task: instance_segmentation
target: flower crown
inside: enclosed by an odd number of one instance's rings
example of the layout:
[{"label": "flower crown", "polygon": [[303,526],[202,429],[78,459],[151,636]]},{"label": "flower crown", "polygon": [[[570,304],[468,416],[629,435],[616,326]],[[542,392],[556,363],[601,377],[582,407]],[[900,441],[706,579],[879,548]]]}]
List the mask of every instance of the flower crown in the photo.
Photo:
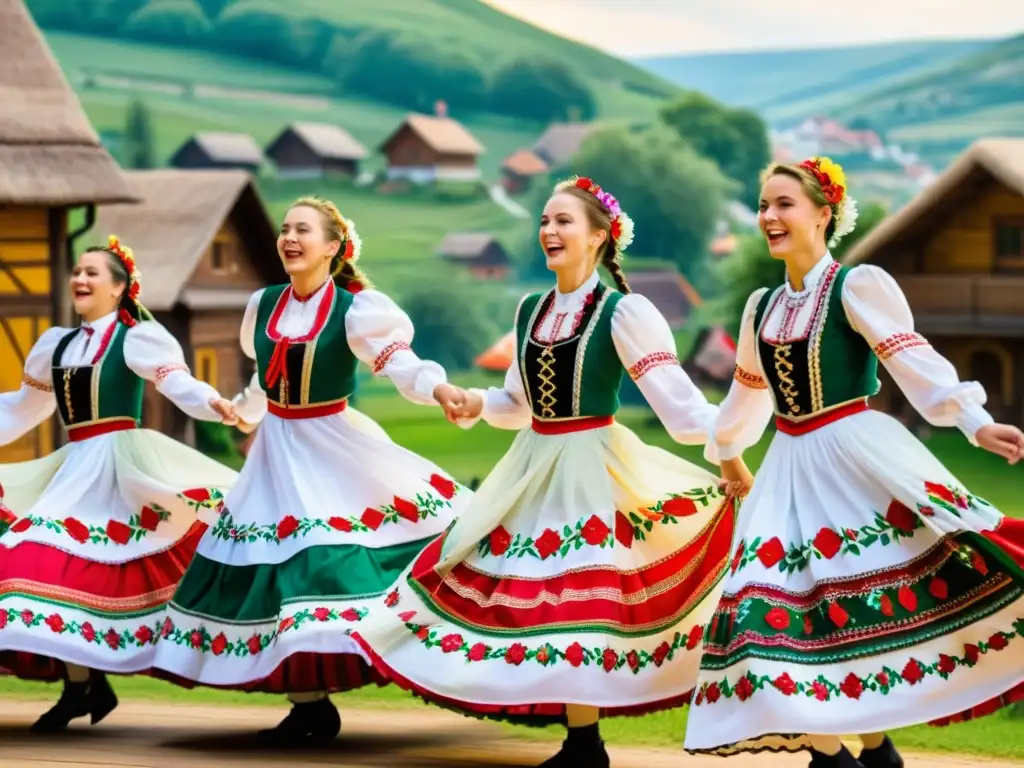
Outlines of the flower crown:
[{"label": "flower crown", "polygon": [[[139,306],[139,296],[141,292],[141,274],[138,269],[131,249],[123,244],[116,235],[110,234],[108,239],[107,249],[119,258],[128,276],[127,295],[128,299]],[[123,308],[119,311],[119,320],[130,328],[137,322],[127,310]]]},{"label": "flower crown", "polygon": [[622,209],[616,198],[602,188],[591,179],[587,177],[573,177],[557,184],[554,191],[559,192],[574,187],[592,194],[609,213],[612,218],[610,229],[611,237],[616,247],[616,251],[621,254],[631,245],[634,239],[634,222]]},{"label": "flower crown", "polygon": [[806,169],[817,179],[826,200],[832,208],[835,221],[834,232],[828,243],[828,248],[835,248],[841,239],[855,229],[858,213],[856,201],[847,193],[845,173],[840,165],[828,157],[815,157],[801,162],[800,167]]},{"label": "flower crown", "polygon": [[352,220],[340,217],[344,225],[343,236],[343,245],[342,260],[355,262],[360,256],[362,245],[361,239]]}]

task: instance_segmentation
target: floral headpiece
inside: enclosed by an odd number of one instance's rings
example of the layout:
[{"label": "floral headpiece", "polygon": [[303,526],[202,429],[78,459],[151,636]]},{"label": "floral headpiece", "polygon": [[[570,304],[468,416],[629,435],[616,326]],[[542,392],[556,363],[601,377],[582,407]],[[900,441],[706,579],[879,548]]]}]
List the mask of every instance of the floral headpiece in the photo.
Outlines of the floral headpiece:
[{"label": "floral headpiece", "polygon": [[[111,234],[108,238],[107,249],[119,258],[128,276],[127,295],[130,300],[138,305],[138,301],[141,290],[141,275],[136,265],[132,250],[123,244],[116,235]],[[136,320],[124,309],[120,309],[119,320],[130,327],[136,325]]]},{"label": "floral headpiece", "polygon": [[622,209],[616,198],[602,188],[591,179],[587,177],[573,177],[556,185],[555,191],[559,192],[574,187],[594,195],[611,216],[611,237],[616,247],[616,251],[621,254],[631,245],[634,239],[634,222]]},{"label": "floral headpiece", "polygon": [[828,243],[829,248],[834,248],[844,236],[852,232],[856,224],[858,213],[856,201],[848,195],[846,186],[847,182],[844,171],[839,164],[827,157],[815,157],[801,162],[800,167],[809,171],[819,182],[826,200],[832,208],[835,221],[834,232]]},{"label": "floral headpiece", "polygon": [[344,230],[343,235],[344,239],[343,246],[342,259],[346,261],[357,261],[361,252],[362,242],[352,220],[341,217],[344,224]]}]

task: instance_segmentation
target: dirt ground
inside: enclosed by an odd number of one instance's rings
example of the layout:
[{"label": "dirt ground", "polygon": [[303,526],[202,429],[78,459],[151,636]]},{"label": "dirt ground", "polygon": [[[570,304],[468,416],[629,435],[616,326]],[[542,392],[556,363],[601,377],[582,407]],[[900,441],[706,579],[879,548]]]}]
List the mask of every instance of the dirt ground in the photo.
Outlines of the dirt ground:
[{"label": "dirt ground", "polygon": [[[523,768],[536,765],[558,748],[556,742],[536,743],[508,737],[495,726],[443,712],[344,710],[344,731],[333,748],[315,751],[269,751],[257,745],[252,736],[255,729],[272,726],[281,713],[275,710],[124,702],[100,727],[78,726],[61,738],[29,736],[26,728],[47,706],[44,702],[0,701],[0,767],[43,768],[206,768],[332,765],[337,767],[404,766],[411,768],[483,768],[490,765]],[[765,755],[743,758],[692,757],[675,750],[613,748],[613,765],[619,768],[805,768],[809,759],[803,755]],[[1024,764],[961,758],[908,755],[907,765],[916,768],[1024,768]]]}]

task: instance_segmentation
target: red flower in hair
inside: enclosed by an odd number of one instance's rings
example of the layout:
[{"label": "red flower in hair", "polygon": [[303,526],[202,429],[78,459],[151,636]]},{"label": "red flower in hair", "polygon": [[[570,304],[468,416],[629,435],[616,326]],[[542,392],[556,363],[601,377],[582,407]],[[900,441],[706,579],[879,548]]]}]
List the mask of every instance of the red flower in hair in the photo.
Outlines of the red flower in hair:
[{"label": "red flower in hair", "polygon": [[363,290],[363,285],[358,281],[353,280],[349,282],[346,286],[347,291],[353,294],[357,294]]},{"label": "red flower in hair", "polygon": [[130,314],[127,310],[122,308],[118,313],[118,317],[121,323],[130,328],[136,326],[137,322]]},{"label": "red flower in hair", "polygon": [[620,219],[616,218],[611,224],[611,236],[613,240],[617,240],[621,236],[622,230],[622,225]]},{"label": "red flower in hair", "polygon": [[132,282],[128,292],[128,295],[131,300],[134,301],[138,298],[141,288],[140,284],[136,281]]},{"label": "red flower in hair", "polygon": [[354,253],[354,242],[349,238],[346,242],[343,257],[344,260],[350,260]]},{"label": "red flower in hair", "polygon": [[582,177],[577,180],[575,186],[580,189],[587,191],[590,191],[593,183],[592,179],[586,177]]}]

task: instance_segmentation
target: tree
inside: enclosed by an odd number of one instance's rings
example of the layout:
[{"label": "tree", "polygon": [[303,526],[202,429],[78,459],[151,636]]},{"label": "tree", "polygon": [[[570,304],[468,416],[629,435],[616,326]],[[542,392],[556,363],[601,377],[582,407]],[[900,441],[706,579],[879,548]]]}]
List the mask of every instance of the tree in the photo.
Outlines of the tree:
[{"label": "tree", "polygon": [[475,358],[510,327],[514,306],[508,307],[509,299],[488,284],[468,278],[455,268],[442,264],[422,279],[417,279],[402,296],[402,306],[409,316],[416,330],[412,347],[421,357],[436,361],[449,370],[466,370],[472,368]]},{"label": "tree", "polygon": [[195,0],[152,0],[149,4],[144,6],[131,15],[121,28],[121,33],[125,36],[175,45],[195,45],[206,39],[213,27]]},{"label": "tree", "polygon": [[635,241],[630,250],[634,253],[671,260],[690,278],[696,280],[705,267],[705,255],[725,201],[735,191],[735,184],[727,179],[713,162],[700,156],[671,130],[659,125],[643,132],[633,132],[624,127],[600,131],[588,137],[572,164],[572,172],[591,177],[614,194],[635,222]]},{"label": "tree", "polygon": [[89,18],[93,0],[26,0],[26,5],[36,24],[40,27],[46,29],[77,31],[86,31],[90,30]]},{"label": "tree", "polygon": [[137,100],[132,102],[128,109],[123,137],[123,161],[126,166],[133,169],[150,169],[156,167],[155,156],[155,144],[151,124],[150,113],[147,106],[141,101]]},{"label": "tree", "polygon": [[120,30],[126,20],[145,6],[148,0],[91,0],[87,17],[84,22],[92,32],[103,35],[108,35],[115,30]]},{"label": "tree", "polygon": [[230,4],[233,0],[197,0],[208,19],[212,21],[216,20],[225,7]]},{"label": "tree", "polygon": [[[785,268],[781,261],[772,257],[762,234],[758,232],[742,238],[736,251],[721,262],[715,271],[721,283],[726,289],[722,304],[723,317],[727,328],[734,334],[738,333],[743,310],[751,294],[760,288],[778,286],[785,278]],[[844,238],[831,252],[837,260],[841,260],[854,244],[875,228],[887,215],[886,209],[879,203],[868,201],[860,212],[856,228]]]},{"label": "tree", "polygon": [[271,61],[293,67],[320,68],[334,35],[334,30],[324,21],[317,19],[291,17],[285,12],[242,4],[234,4],[223,8],[217,18],[215,28],[216,36],[222,46],[230,52],[262,61]]},{"label": "tree", "polygon": [[715,161],[725,174],[742,185],[740,192],[742,200],[752,205],[757,198],[759,187],[759,172],[770,162],[771,154],[766,125],[756,113],[745,109],[732,109],[700,93],[691,92],[661,110],[660,118],[699,153]]},{"label": "tree", "polygon": [[565,120],[571,116],[576,120],[587,121],[596,116],[597,106],[594,94],[568,67],[559,61],[539,59],[524,59],[514,61],[500,69],[494,79],[491,97],[492,108],[495,112],[543,121]]}]

